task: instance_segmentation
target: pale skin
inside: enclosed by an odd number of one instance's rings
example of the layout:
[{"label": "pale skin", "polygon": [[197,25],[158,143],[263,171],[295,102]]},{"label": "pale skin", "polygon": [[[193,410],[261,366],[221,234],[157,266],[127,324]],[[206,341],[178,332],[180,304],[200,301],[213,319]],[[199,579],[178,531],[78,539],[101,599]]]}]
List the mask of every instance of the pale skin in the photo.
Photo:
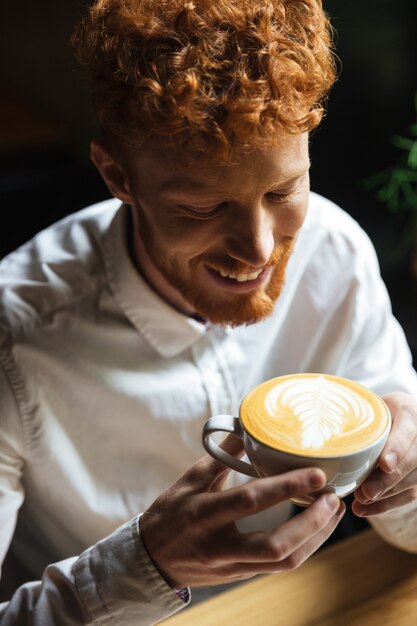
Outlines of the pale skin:
[{"label": "pale skin", "polygon": [[[227,309],[236,299],[236,294],[217,272],[213,278],[211,267],[223,267],[245,273],[250,273],[264,269],[274,250],[287,238],[295,238],[304,221],[307,212],[309,185],[309,160],[307,134],[288,139],[285,146],[255,155],[249,155],[237,166],[205,165],[188,168],[178,164],[178,158],[162,145],[153,144],[147,149],[143,148],[123,167],[118,166],[96,143],[92,146],[92,158],[114,195],[133,207],[134,218],[143,222],[161,261],[169,259],[162,270],[156,266],[142,238],[136,234],[134,245],[135,260],[139,270],[158,293],[173,306],[188,315],[194,313],[194,309],[181,293],[171,284],[166,275],[174,265],[183,281],[195,289],[202,285],[206,297],[217,304],[217,308]],[[262,283],[255,288],[248,284],[246,294],[248,298],[267,287],[270,276],[266,271]]]},{"label": "pale skin", "polygon": [[[242,293],[253,297],[255,289],[266,290],[271,274],[266,265],[274,248],[285,238],[296,238],[307,213],[309,185],[308,139],[305,134],[286,139],[285,144],[245,158],[238,164],[227,167],[216,164],[208,168],[188,168],[178,163],[167,145],[161,143],[145,146],[126,163],[115,158],[99,143],[92,143],[91,156],[113,195],[132,207],[137,218],[134,222],[133,257],[138,269],[157,293],[174,307],[189,316],[194,313],[193,307],[171,282],[164,269],[155,265],[138,232],[138,219],[142,220],[158,250],[169,251],[168,267],[175,266],[186,283],[204,286],[205,290],[226,312],[236,296],[234,280],[221,278],[213,269],[224,267],[230,272],[249,274],[265,269],[255,285],[245,281]],[[229,470],[206,454],[149,507],[140,520],[141,536],[150,555],[163,577],[173,586],[198,586],[225,583],[248,578],[258,573],[276,572],[297,567],[313,554],[333,532],[345,512],[345,505],[334,495],[322,495],[303,512],[271,531],[240,533],[235,521],[296,496],[302,496],[319,490],[325,485],[325,475],[317,468],[298,470],[274,477],[258,479],[233,489],[221,490]],[[393,417],[392,431],[379,461],[379,466],[355,494],[353,512],[361,517],[377,515],[417,500],[417,402],[406,393],[394,392],[385,397]],[[239,455],[242,451],[240,441],[230,435],[223,445],[232,454]]]},{"label": "pale skin", "polygon": [[[235,522],[243,517],[256,513],[296,495],[305,495],[324,487],[326,477],[321,470],[313,468],[293,471],[279,476],[255,480],[242,486],[221,491],[229,470],[206,454],[165,493],[156,500],[142,517],[140,522],[141,534],[152,558],[165,579],[173,586],[193,586],[210,585],[247,579],[259,573],[273,573],[296,568],[315,552],[332,533],[345,513],[345,505],[334,495],[322,496],[299,515],[269,532],[240,533]],[[242,453],[241,441],[230,435],[222,446],[232,454]]]},{"label": "pale skin", "polygon": [[355,493],[355,500],[352,506],[353,512],[360,516],[369,517],[390,511],[417,501],[417,403],[413,397],[405,393],[397,392],[388,394],[384,397],[393,418],[393,424],[389,438],[379,460],[377,468],[362,486]]}]

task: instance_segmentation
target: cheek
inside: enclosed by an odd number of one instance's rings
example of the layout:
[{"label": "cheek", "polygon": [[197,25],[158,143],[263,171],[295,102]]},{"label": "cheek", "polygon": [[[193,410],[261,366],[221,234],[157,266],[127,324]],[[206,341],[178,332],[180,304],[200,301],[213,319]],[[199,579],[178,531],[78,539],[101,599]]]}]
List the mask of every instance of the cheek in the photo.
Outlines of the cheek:
[{"label": "cheek", "polygon": [[187,273],[191,269],[195,269],[208,254],[213,242],[212,237],[208,236],[206,232],[201,229],[182,227],[177,224],[168,222],[164,225],[153,223],[151,226],[148,249],[151,256],[158,255],[159,258],[164,260],[164,265],[166,269],[179,271]]},{"label": "cheek", "polygon": [[149,243],[154,246],[165,249],[166,252],[171,253],[187,244],[191,238],[187,228],[165,210],[154,206],[149,206],[143,199],[138,205],[137,210],[139,221],[140,236],[146,237]]},{"label": "cheek", "polygon": [[181,254],[181,256],[194,256],[203,252],[213,246],[214,242],[218,240],[217,228],[207,222],[201,222],[171,217],[166,218],[157,220],[153,219],[150,224],[154,239],[158,241],[159,245],[163,245],[170,254]]}]

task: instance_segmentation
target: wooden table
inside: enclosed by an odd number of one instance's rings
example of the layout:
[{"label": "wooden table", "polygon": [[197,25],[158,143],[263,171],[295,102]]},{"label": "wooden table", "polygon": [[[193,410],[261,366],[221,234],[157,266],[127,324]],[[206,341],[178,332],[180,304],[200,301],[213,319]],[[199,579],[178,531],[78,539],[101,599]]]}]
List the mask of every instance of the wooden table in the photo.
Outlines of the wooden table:
[{"label": "wooden table", "polygon": [[417,556],[400,551],[384,543],[373,530],[365,530],[320,552],[311,558],[297,570],[259,577],[198,604],[164,621],[164,626],[398,626],[417,626]]}]

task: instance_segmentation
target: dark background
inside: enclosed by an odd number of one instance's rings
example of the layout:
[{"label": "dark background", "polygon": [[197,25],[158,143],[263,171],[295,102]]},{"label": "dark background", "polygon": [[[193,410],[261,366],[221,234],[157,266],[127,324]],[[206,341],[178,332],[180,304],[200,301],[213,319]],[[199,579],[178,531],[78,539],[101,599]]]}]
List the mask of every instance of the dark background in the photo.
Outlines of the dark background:
[{"label": "dark background", "polygon": [[[361,223],[375,244],[384,278],[391,294],[394,310],[405,328],[413,353],[417,356],[417,330],[414,323],[414,313],[417,309],[416,281],[410,277],[408,252],[401,243],[408,223],[402,215],[389,213],[361,183],[365,178],[393,164],[400,152],[389,143],[393,134],[407,134],[409,125],[415,120],[414,97],[417,87],[417,23],[414,17],[415,0],[323,0],[337,33],[336,45],[341,67],[340,77],[330,96],[327,116],[312,137],[312,188],[337,202]],[[88,145],[92,130],[92,116],[88,100],[78,75],[69,40],[73,28],[89,3],[85,0],[41,0],[35,3],[7,3],[3,6],[0,26],[0,257],[24,242],[40,229],[77,209],[109,196],[106,188],[88,160]]]}]

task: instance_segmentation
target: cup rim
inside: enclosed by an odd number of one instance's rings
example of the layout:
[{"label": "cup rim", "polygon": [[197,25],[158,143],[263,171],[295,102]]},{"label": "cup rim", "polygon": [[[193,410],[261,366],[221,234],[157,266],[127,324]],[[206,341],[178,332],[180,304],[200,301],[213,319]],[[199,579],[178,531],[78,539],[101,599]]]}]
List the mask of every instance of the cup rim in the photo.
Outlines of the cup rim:
[{"label": "cup rim", "polygon": [[[275,452],[291,457],[307,459],[328,460],[345,458],[349,458],[359,454],[365,453],[373,448],[381,442],[390,432],[392,425],[392,415],[386,403],[381,396],[372,389],[366,387],[360,383],[351,379],[347,379],[371,393],[379,399],[385,409],[387,416],[387,422],[386,427],[376,440],[373,441],[365,447],[349,452],[334,455],[321,455],[317,454],[311,455],[302,454],[301,452],[292,452],[279,449],[264,442],[259,439],[246,428],[241,417],[241,406],[247,395],[254,389],[263,384],[261,383],[255,387],[245,395],[240,404],[239,409],[239,420],[245,433],[259,444],[264,446]],[[329,376],[331,378],[346,378],[344,377],[330,374],[303,372],[300,374],[312,374]],[[264,381],[287,377],[294,376],[291,374],[279,376]]]}]

